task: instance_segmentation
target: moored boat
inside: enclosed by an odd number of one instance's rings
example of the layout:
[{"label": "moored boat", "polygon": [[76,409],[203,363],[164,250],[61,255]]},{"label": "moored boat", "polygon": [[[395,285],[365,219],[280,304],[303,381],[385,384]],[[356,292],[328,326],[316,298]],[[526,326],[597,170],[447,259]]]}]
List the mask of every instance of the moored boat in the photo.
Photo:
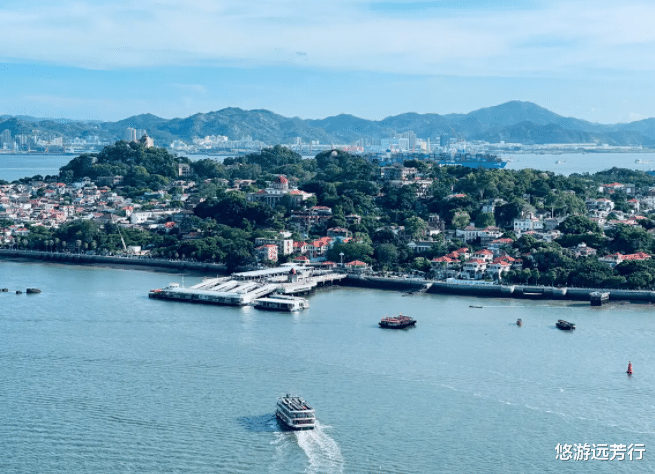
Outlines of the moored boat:
[{"label": "moored boat", "polygon": [[416,325],[416,320],[412,318],[401,314],[401,315],[390,317],[385,317],[379,322],[379,326],[382,328],[401,329]]},{"label": "moored boat", "polygon": [[297,311],[308,308],[309,304],[308,300],[304,298],[282,295],[273,295],[268,297],[260,298],[254,300],[254,306],[259,309],[279,311]]},{"label": "moored boat", "polygon": [[288,395],[278,398],[276,412],[276,416],[280,423],[285,427],[292,430],[306,430],[315,428],[315,410],[311,407],[301,397]]},{"label": "moored boat", "polygon": [[558,320],[556,324],[556,328],[563,330],[574,330],[575,328],[575,324],[564,320]]}]

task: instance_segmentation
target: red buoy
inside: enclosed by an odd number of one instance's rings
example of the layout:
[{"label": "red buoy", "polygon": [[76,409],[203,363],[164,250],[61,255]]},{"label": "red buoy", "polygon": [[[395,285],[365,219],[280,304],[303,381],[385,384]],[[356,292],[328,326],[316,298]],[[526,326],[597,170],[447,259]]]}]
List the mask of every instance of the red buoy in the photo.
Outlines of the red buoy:
[{"label": "red buoy", "polygon": [[632,375],[633,373],[632,365],[630,361],[628,367],[628,368],[626,372],[628,375]]}]

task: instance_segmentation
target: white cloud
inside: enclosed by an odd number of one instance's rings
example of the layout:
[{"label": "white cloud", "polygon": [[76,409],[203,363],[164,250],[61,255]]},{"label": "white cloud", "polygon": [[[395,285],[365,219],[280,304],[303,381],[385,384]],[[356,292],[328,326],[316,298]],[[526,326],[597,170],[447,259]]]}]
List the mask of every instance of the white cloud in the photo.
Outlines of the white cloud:
[{"label": "white cloud", "polygon": [[138,3],[123,1],[109,3],[73,2],[16,4],[0,10],[0,39],[3,45],[2,54],[7,61],[39,61],[96,69],[129,68],[165,65],[226,64],[246,66],[285,64],[344,70],[388,71],[417,74],[468,75],[518,75],[541,74],[564,75],[587,70],[614,68],[621,70],[651,71],[655,62],[655,30],[650,26],[655,18],[655,5],[633,0],[621,3],[581,1],[555,2],[536,10],[508,9],[418,11],[419,15],[396,15],[370,10],[368,2],[339,0],[328,2],[310,2],[303,0],[204,1],[143,0]]}]

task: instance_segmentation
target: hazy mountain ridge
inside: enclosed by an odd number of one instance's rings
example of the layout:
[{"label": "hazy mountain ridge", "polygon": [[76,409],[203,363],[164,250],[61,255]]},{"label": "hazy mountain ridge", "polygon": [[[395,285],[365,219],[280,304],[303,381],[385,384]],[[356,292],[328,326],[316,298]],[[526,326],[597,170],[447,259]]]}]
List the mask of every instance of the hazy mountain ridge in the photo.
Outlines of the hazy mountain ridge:
[{"label": "hazy mountain ridge", "polygon": [[655,145],[655,117],[630,123],[601,124],[559,115],[530,102],[512,101],[500,105],[484,108],[465,114],[431,114],[405,113],[377,120],[369,120],[346,114],[317,119],[303,119],[296,117],[286,117],[264,109],[247,110],[231,107],[212,112],[195,114],[185,118],[166,119],[150,114],[141,114],[114,122],[92,122],[52,119],[42,120],[31,117],[13,117],[0,114],[0,131],[9,129],[13,134],[31,134],[34,130],[68,137],[96,135],[107,141],[121,140],[127,127],[145,129],[158,145],[165,145],[178,138],[189,143],[192,138],[210,135],[224,135],[235,141],[247,136],[269,144],[292,143],[299,136],[305,144],[312,139],[323,143],[351,143],[359,139],[378,139],[412,131],[419,137],[437,142],[443,133],[458,139],[531,144],[568,143],[606,143],[610,145]]}]

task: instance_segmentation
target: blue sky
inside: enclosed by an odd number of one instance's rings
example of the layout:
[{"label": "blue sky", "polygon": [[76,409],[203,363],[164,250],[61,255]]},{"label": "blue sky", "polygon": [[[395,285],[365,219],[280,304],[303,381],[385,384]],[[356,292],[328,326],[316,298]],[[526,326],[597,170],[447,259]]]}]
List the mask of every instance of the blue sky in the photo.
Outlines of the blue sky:
[{"label": "blue sky", "polygon": [[233,107],[268,109],[283,115],[317,119],[344,112],[373,120],[405,112],[462,113],[512,100],[532,101],[559,114],[602,123],[628,122],[655,116],[655,1],[517,0],[476,1],[438,0],[423,1],[307,0],[223,0],[57,1],[0,2],[0,114],[103,120],[117,120],[143,112],[170,118]]}]

